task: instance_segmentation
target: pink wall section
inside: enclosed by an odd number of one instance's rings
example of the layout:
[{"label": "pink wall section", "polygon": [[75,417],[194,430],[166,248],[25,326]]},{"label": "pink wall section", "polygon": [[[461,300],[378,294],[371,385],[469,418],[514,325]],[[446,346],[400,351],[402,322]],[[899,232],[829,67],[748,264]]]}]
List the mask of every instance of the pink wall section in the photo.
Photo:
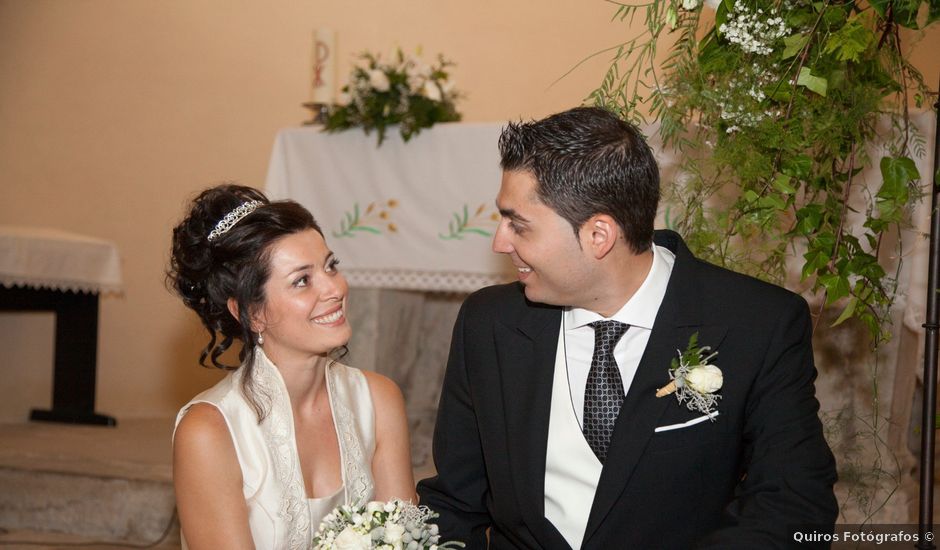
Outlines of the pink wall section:
[{"label": "pink wall section", "polygon": [[[122,417],[170,414],[219,375],[193,365],[204,339],[199,324],[164,287],[163,274],[168,254],[170,229],[180,217],[185,200],[201,188],[227,178],[262,186],[275,133],[306,118],[300,103],[307,101],[312,30],[321,26],[335,30],[341,81],[355,52],[421,48],[428,58],[441,52],[458,63],[452,75],[467,97],[460,107],[469,122],[538,117],[576,105],[600,82],[608,61],[603,55],[591,60],[555,84],[556,80],[583,58],[634,35],[623,23],[610,21],[614,6],[601,0],[479,0],[471,3],[443,0],[280,0],[272,3],[241,0],[168,0],[157,2],[115,0],[0,0],[0,224],[48,226],[116,241],[122,253],[126,294],[102,300],[99,357],[98,409]],[[40,315],[1,314],[0,321],[0,421],[24,418],[29,407],[49,405],[50,320]],[[940,51],[940,31],[934,29],[911,55],[933,87],[940,72],[935,52]]]}]

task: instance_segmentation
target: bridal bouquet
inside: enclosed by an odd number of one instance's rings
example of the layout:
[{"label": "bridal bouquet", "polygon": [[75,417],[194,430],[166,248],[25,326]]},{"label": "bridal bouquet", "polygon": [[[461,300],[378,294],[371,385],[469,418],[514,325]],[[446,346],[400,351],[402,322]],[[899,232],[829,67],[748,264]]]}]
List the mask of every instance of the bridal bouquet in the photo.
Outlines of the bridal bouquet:
[{"label": "bridal bouquet", "polygon": [[418,506],[398,500],[387,502],[370,502],[363,506],[352,506],[344,505],[335,509],[323,519],[314,538],[314,550],[429,550],[459,548],[464,546],[463,542],[451,541],[441,543],[437,525],[428,523],[428,520],[438,517],[436,513],[432,512],[425,506]]},{"label": "bridal bouquet", "polygon": [[364,63],[352,69],[348,83],[342,88],[341,105],[332,108],[325,124],[325,131],[335,132],[361,126],[367,134],[374,129],[378,132],[378,145],[382,144],[388,126],[398,125],[402,137],[406,142],[414,135],[438,122],[460,121],[461,116],[456,109],[456,102],[460,95],[449,79],[447,68],[453,64],[440,56],[436,65],[428,65],[416,57],[406,55],[399,49],[393,61],[384,63],[379,56],[367,52],[360,55]]}]

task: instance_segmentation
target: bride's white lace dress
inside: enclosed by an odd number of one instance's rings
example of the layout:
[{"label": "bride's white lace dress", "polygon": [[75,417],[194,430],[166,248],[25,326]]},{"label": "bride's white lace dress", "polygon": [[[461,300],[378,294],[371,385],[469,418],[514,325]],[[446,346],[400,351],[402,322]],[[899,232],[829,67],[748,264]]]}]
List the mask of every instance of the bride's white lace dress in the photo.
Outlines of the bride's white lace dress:
[{"label": "bride's white lace dress", "polygon": [[275,549],[308,549],[321,518],[339,504],[362,504],[372,499],[374,488],[371,465],[375,447],[374,409],[366,378],[361,371],[335,362],[326,369],[327,386],[340,451],[343,485],[334,495],[313,499],[307,499],[294,433],[293,417],[285,385],[279,372],[259,347],[256,351],[252,378],[258,394],[269,413],[259,426],[253,409],[244,398],[241,389],[242,368],[231,373],[213,387],[199,394],[180,410],[176,420],[176,426],[194,403],[208,403],[218,408],[224,417],[230,431],[244,480],[243,493],[248,506],[250,527],[255,546],[258,550]]}]

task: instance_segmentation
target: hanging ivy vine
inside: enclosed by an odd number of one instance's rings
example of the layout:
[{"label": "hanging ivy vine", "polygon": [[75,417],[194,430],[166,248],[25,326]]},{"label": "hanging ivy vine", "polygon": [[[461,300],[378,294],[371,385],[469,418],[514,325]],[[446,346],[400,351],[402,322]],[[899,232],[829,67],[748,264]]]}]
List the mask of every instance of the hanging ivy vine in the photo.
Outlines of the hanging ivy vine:
[{"label": "hanging ivy vine", "polygon": [[[921,197],[921,177],[912,159],[924,153],[925,141],[910,124],[908,106],[928,103],[930,94],[919,72],[904,57],[900,28],[921,29],[940,19],[940,0],[805,1],[723,0],[704,6],[697,0],[656,0],[640,5],[617,4],[616,18],[623,20],[645,19],[643,34],[613,48],[614,59],[600,87],[589,98],[635,122],[658,122],[661,141],[680,158],[680,179],[663,183],[672,223],[700,258],[782,284],[790,257],[802,262],[801,275],[811,289],[825,294],[824,306],[836,304],[842,308],[836,324],[855,317],[868,327],[876,344],[889,338],[888,310],[894,296],[897,272],[889,273],[879,260],[886,234],[907,223],[913,203]],[[878,165],[882,180],[874,192],[858,180],[860,171]],[[657,59],[659,47],[668,48],[664,63]]]}]

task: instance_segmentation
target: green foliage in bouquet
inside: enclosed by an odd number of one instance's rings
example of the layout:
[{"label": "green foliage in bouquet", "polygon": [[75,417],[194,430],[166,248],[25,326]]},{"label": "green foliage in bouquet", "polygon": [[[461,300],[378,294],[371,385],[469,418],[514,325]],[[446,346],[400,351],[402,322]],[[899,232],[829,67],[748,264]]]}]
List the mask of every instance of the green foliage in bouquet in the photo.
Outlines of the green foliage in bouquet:
[{"label": "green foliage in bouquet", "polygon": [[377,130],[379,146],[384,140],[388,126],[397,125],[402,138],[407,141],[423,129],[431,127],[436,123],[459,121],[461,117],[456,108],[456,102],[460,96],[449,79],[448,68],[454,64],[439,55],[437,64],[429,66],[416,57],[406,56],[399,48],[392,63],[384,63],[379,56],[367,52],[360,55],[364,64],[353,68],[349,81],[342,89],[345,104],[331,108],[324,130],[334,132],[360,126],[368,134],[373,130]]},{"label": "green foliage in bouquet", "polygon": [[[879,259],[902,252],[881,250],[885,234],[907,224],[913,203],[922,196],[921,177],[911,157],[924,154],[925,140],[909,123],[908,103],[925,104],[929,94],[920,74],[903,56],[900,28],[920,29],[940,19],[940,0],[776,0],[709,0],[704,8],[700,0],[653,0],[641,5],[618,4],[617,19],[645,18],[645,34],[612,48],[614,60],[602,84],[589,98],[635,122],[645,122],[637,108],[644,104],[656,122],[665,147],[674,149],[681,164],[678,180],[664,182],[665,199],[671,206],[670,221],[699,257],[782,284],[788,257],[801,258],[803,279],[815,290],[825,294],[824,307],[837,301],[842,310],[834,324],[856,317],[868,327],[875,343],[888,339],[888,309],[894,298],[897,272],[887,273]],[[879,165],[882,179],[878,189],[870,192],[857,180],[861,169]],[[660,69],[654,61],[660,42],[670,48]]]}]

